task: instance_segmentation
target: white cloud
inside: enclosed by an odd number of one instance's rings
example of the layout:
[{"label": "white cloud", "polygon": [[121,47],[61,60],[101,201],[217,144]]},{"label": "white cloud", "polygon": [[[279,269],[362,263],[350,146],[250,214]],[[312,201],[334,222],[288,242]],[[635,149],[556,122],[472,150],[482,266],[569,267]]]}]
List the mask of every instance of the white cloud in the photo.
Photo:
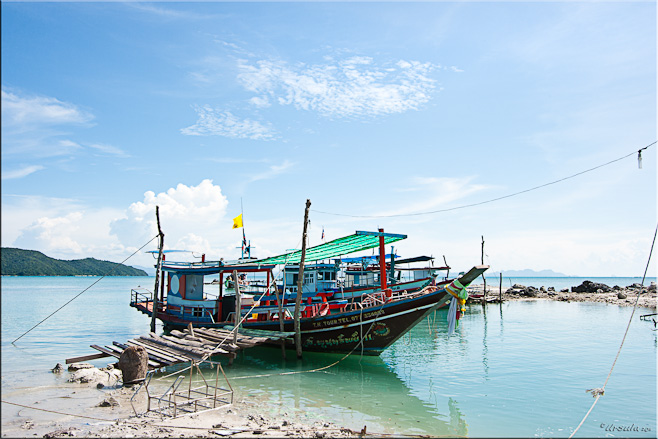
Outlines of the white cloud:
[{"label": "white cloud", "polygon": [[139,10],[167,20],[211,20],[223,17],[222,15],[204,13],[202,14],[191,12],[187,10],[178,10],[149,4],[129,2],[125,5],[127,5]]},{"label": "white cloud", "polygon": [[254,175],[250,178],[251,182],[262,180],[269,179],[286,172],[289,169],[295,164],[289,160],[285,160],[281,165],[274,165],[270,166],[268,170],[262,173]]},{"label": "white cloud", "polygon": [[2,180],[14,179],[21,178],[25,177],[35,172],[45,169],[43,166],[37,165],[32,165],[30,166],[26,166],[22,168],[13,170],[14,171],[4,172],[2,175]]},{"label": "white cloud", "polygon": [[255,97],[252,97],[249,101],[251,104],[259,108],[266,108],[271,106],[271,104],[269,100],[266,96],[259,96]]},{"label": "white cloud", "polygon": [[418,109],[430,100],[432,93],[436,86],[436,81],[429,74],[438,67],[430,63],[401,60],[394,64],[381,66],[376,65],[372,57],[354,56],[338,61],[328,58],[325,64],[309,65],[301,63],[292,66],[280,61],[261,60],[253,64],[245,60],[240,60],[238,66],[241,72],[237,78],[247,90],[258,93],[257,99],[277,102],[281,105],[291,105],[300,110],[315,111],[326,117],[364,118],[404,112]]},{"label": "white cloud", "polygon": [[10,197],[9,201],[3,198],[2,227],[2,246],[14,246],[25,249],[38,250],[49,256],[62,259],[77,259],[91,256],[100,259],[121,261],[127,256],[126,249],[116,243],[116,240],[110,237],[108,224],[110,219],[117,216],[119,212],[113,209],[86,209],[74,200],[39,197]]},{"label": "white cloud", "polygon": [[198,116],[198,120],[194,125],[181,129],[181,133],[187,135],[197,135],[202,136],[214,135],[232,138],[259,140],[275,140],[276,134],[272,127],[250,119],[240,119],[228,111],[224,111],[207,106],[201,107],[196,105],[194,108]]},{"label": "white cloud", "polygon": [[[146,192],[142,201],[134,202],[125,209],[99,209],[84,205],[76,200],[39,197],[2,196],[2,246],[38,250],[52,257],[66,259],[89,257],[120,262],[145,244],[158,233],[154,206],[159,206],[161,224],[165,237],[165,248],[184,249],[229,258],[237,255],[236,245],[240,240],[236,233],[231,234],[233,211],[227,219],[228,202],[218,185],[214,185],[211,180],[203,180],[196,186],[179,185],[157,194],[151,191]],[[150,265],[153,259],[144,251],[157,249],[157,240],[153,240],[149,246],[131,258],[128,264]],[[218,254],[220,250],[225,254]]]},{"label": "white cloud", "polygon": [[473,194],[490,188],[491,186],[471,183],[474,177],[455,178],[419,177],[415,177],[412,181],[414,185],[406,188],[402,186],[396,192],[418,193],[415,199],[405,204],[398,204],[394,210],[387,211],[376,214],[378,216],[409,214],[420,212],[427,212],[444,208],[454,207],[450,203],[463,199]]},{"label": "white cloud", "polygon": [[27,244],[28,248],[38,248],[57,249],[63,253],[82,254],[83,247],[72,237],[76,234],[80,221],[83,216],[82,212],[73,212],[61,217],[53,218],[43,217],[39,218],[33,223],[24,229],[20,241]]},{"label": "white cloud", "polygon": [[121,149],[110,145],[96,144],[90,144],[89,147],[98,151],[106,155],[111,155],[119,157],[130,157],[127,153]]},{"label": "white cloud", "polygon": [[[230,227],[226,219],[226,225],[220,225],[224,219],[228,202],[220,187],[213,184],[211,180],[205,179],[197,186],[188,186],[181,184],[157,195],[151,191],[145,192],[143,201],[133,203],[128,207],[124,218],[115,220],[110,223],[111,233],[116,236],[122,245],[139,247],[157,234],[157,226],[155,212],[155,207],[159,206],[161,222],[165,235],[170,238],[164,241],[169,246],[193,231],[208,229],[229,230]],[[211,247],[207,241],[206,246]]]},{"label": "white cloud", "polygon": [[86,123],[93,119],[92,115],[80,109],[75,105],[70,103],[64,102],[52,97],[39,96],[29,97],[24,97],[2,89],[2,112],[3,126],[26,128],[47,125],[76,124]]}]

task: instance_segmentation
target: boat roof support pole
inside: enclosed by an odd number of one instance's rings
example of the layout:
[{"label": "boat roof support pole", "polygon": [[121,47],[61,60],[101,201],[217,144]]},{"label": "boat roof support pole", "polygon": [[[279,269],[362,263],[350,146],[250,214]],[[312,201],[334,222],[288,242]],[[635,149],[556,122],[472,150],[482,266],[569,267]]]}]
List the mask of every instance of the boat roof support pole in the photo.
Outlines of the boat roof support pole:
[{"label": "boat roof support pole", "polygon": [[156,216],[159,238],[159,248],[155,279],[155,284],[153,292],[153,306],[151,324],[150,328],[151,332],[155,332],[158,304],[158,300],[159,284],[163,255],[164,234],[161,229],[160,223],[159,212],[159,206],[156,206]]}]

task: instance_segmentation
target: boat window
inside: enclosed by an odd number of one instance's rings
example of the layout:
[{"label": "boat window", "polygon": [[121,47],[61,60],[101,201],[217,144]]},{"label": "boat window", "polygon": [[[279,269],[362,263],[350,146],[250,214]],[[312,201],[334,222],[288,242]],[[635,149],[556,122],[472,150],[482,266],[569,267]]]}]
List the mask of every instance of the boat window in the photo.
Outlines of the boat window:
[{"label": "boat window", "polygon": [[313,284],[314,282],[315,277],[313,272],[309,272],[311,273],[304,273],[304,284]]},{"label": "boat window", "polygon": [[332,271],[320,271],[322,272],[318,272],[318,280],[331,281],[336,280],[336,273]]},{"label": "boat window", "polygon": [[296,285],[298,281],[298,273],[293,273],[295,274],[287,274],[286,277],[287,281],[286,284],[289,285]]}]

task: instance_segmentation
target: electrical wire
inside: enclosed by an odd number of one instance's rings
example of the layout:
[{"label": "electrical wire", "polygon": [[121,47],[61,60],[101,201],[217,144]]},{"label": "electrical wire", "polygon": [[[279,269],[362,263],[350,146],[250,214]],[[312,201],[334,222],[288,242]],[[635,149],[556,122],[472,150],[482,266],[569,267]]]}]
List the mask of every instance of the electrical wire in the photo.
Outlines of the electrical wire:
[{"label": "electrical wire", "polygon": [[514,193],[480,202],[449,208],[423,212],[401,214],[379,215],[356,215],[330,212],[311,209],[310,210],[316,213],[336,216],[340,216],[356,218],[382,218],[405,217],[427,215],[446,212],[478,206],[509,198],[536,190],[571,179],[584,174],[606,166],[637,154],[641,159],[641,152],[658,143],[658,141],[656,141],[638,150],[621,157],[608,162],[563,178]]}]

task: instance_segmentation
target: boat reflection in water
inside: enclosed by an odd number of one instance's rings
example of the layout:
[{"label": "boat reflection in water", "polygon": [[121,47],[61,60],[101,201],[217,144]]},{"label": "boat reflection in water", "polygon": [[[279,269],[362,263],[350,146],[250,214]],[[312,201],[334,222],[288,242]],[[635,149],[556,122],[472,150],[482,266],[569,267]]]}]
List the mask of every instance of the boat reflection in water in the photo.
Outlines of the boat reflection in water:
[{"label": "boat reflection in water", "polygon": [[303,361],[297,361],[293,351],[288,350],[287,360],[282,360],[281,350],[265,347],[256,347],[246,351],[236,359],[233,366],[225,369],[237,398],[256,402],[259,411],[274,418],[286,419],[292,413],[314,421],[330,421],[339,426],[359,431],[366,425],[368,433],[444,436],[466,436],[469,431],[456,401],[450,398],[446,407],[439,408],[430,387],[425,395],[415,396],[396,371],[397,367],[393,366],[377,356],[340,355],[305,351]]}]

